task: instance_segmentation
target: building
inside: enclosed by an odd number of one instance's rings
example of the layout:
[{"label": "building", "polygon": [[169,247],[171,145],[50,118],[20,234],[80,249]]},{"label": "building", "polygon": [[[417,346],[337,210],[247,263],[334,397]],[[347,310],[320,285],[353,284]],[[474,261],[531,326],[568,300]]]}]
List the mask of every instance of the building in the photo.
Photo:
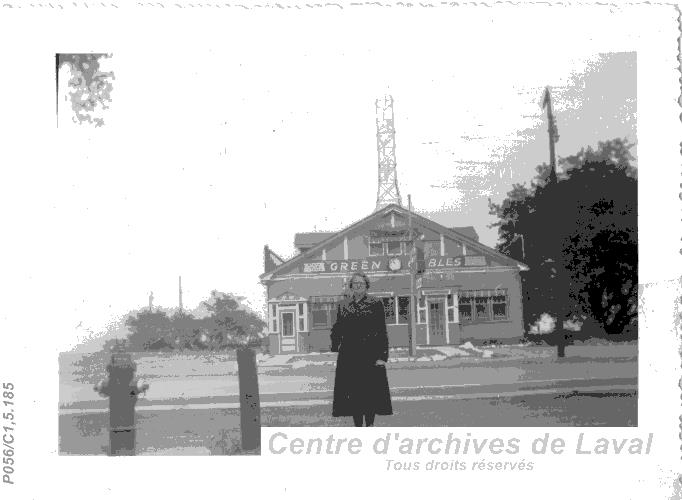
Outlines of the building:
[{"label": "building", "polygon": [[381,298],[384,303],[390,347],[409,346],[410,300],[411,278],[408,264],[413,244],[416,250],[419,271],[415,280],[416,345],[420,346],[435,345],[456,345],[468,341],[479,343],[486,341],[510,342],[523,336],[522,303],[520,271],[528,270],[524,264],[479,243],[474,228],[449,228],[413,213],[411,233],[408,226],[409,211],[397,204],[391,204],[338,232],[300,233],[295,236],[295,245],[301,253],[286,261],[265,247],[265,273],[259,277],[267,292],[269,342],[271,353],[323,351],[329,350],[331,327],[335,319],[336,305],[343,297],[347,281],[354,271],[365,271],[371,282],[370,294]]}]

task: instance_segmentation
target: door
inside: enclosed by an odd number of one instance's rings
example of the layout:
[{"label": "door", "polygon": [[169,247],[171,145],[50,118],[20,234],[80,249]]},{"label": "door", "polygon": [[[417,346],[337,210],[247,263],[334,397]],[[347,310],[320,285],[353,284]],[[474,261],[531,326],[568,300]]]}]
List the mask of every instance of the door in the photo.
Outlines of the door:
[{"label": "door", "polygon": [[281,352],[289,352],[296,351],[296,338],[295,315],[295,311],[281,311]]},{"label": "door", "polygon": [[428,345],[445,345],[445,313],[446,311],[444,298],[438,298],[436,299],[429,299],[428,316]]}]

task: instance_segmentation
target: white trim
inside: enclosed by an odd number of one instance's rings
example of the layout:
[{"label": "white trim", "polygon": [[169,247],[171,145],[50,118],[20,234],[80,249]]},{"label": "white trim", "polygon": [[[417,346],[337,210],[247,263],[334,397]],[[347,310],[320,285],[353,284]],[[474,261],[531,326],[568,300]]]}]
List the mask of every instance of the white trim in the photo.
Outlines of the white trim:
[{"label": "white trim", "polygon": [[[286,338],[288,339],[293,338],[294,340],[294,351],[297,352],[299,351],[299,334],[298,327],[297,323],[298,305],[290,306],[278,307],[278,313],[280,325],[278,337],[280,338],[280,353],[282,353],[281,348],[282,344],[282,340]],[[293,336],[283,336],[283,314],[289,314],[290,312],[293,316],[292,326],[293,328]]]},{"label": "white trim", "polygon": [[453,291],[452,296],[453,294],[453,307],[452,305],[454,319],[453,323],[458,324],[459,324],[459,294],[457,291]]},{"label": "white trim", "polygon": [[424,301],[425,305],[426,327],[426,345],[430,345],[430,326],[429,328],[430,323],[429,318],[430,320],[430,316],[428,304],[428,299],[426,296]]},{"label": "white trim", "polygon": [[322,249],[322,260],[326,261],[326,249]]},{"label": "white trim", "polygon": [[443,319],[445,323],[445,331],[446,343],[449,337],[449,331],[447,317],[447,296],[443,296],[441,292],[437,295],[438,299],[430,302],[428,293],[425,298],[425,303],[427,312],[426,335],[427,345],[431,345],[430,342],[430,308],[428,304],[438,302],[442,303],[444,307],[442,309]]},{"label": "white trim", "polygon": [[449,289],[432,289],[434,290],[426,289],[422,289],[422,294],[427,297],[430,296],[439,296],[446,295],[450,294],[451,290]]},{"label": "white trim", "polygon": [[444,234],[440,233],[440,256],[445,256],[445,241]]},{"label": "white trim", "polygon": [[[497,267],[488,267],[448,268],[447,271],[456,273],[507,272],[518,272],[519,268],[515,266],[513,267],[506,266],[504,267],[501,266]],[[316,274],[308,273],[306,274],[299,273],[295,274],[286,274],[269,280],[270,282],[288,280],[294,278],[307,278],[305,279],[316,278],[347,277],[346,273],[332,273]],[[374,277],[397,276],[409,276],[409,272],[405,270],[396,272],[384,271],[370,271],[365,274]],[[435,271],[438,272],[445,272],[443,271]]]},{"label": "white trim", "polygon": [[346,237],[345,236],[343,242],[344,256],[344,260],[348,260],[348,238]]},{"label": "white trim", "polygon": [[466,244],[464,243],[462,243],[462,248],[463,256],[466,256],[467,255],[467,251]]},{"label": "white trim", "polygon": [[394,228],[395,228],[395,212],[391,212],[391,227]]}]

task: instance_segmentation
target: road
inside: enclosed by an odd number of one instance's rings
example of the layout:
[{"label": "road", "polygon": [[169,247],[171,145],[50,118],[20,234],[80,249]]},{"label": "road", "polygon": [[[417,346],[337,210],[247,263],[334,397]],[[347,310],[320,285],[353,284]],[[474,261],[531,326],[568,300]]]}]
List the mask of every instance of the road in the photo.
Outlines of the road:
[{"label": "road", "polygon": [[[424,365],[388,366],[388,374],[394,406],[394,416],[377,417],[376,426],[637,426],[637,358],[602,359],[598,360],[574,357],[566,360],[526,360],[474,361],[452,366]],[[136,409],[138,424],[138,454],[232,454],[238,452],[239,432],[238,382],[235,375],[174,376],[170,374],[147,379],[152,388],[138,402]],[[299,368],[277,367],[259,369],[262,426],[349,426],[350,418],[335,419],[330,416],[334,373],[334,365],[316,365]],[[108,401],[96,395],[88,383],[60,384],[59,434],[60,454],[106,454],[108,415]]]},{"label": "road", "polygon": [[[635,389],[611,391],[546,392],[486,397],[427,399],[394,401],[394,416],[377,416],[376,426],[454,427],[521,426],[637,426],[637,399]],[[137,454],[200,455],[238,453],[239,431],[239,409],[206,405],[201,407],[181,409],[149,406],[137,411]],[[106,454],[108,413],[100,412],[59,414],[60,454]],[[266,406],[261,409],[262,426],[352,426],[351,418],[332,418],[330,401],[308,404],[302,399],[299,404],[284,406]]]}]

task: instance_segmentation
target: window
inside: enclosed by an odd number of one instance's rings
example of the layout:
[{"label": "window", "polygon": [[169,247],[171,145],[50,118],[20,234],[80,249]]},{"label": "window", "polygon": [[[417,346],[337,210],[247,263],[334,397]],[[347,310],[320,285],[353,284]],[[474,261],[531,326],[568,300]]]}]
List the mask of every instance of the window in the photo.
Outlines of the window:
[{"label": "window", "polygon": [[504,321],[508,319],[507,295],[506,290],[501,290],[497,289],[494,290],[462,291],[459,300],[459,316],[461,322],[477,322]]},{"label": "window", "polygon": [[410,306],[410,296],[398,296],[398,324],[406,324],[409,322]]},{"label": "window", "polygon": [[298,306],[298,312],[299,316],[303,316],[304,312],[304,307],[303,303],[299,303]]},{"label": "window", "polygon": [[379,256],[384,255],[384,247],[383,243],[370,243],[370,256]]},{"label": "window", "polygon": [[394,297],[384,297],[381,299],[383,303],[386,321],[387,324],[394,324],[396,318],[395,314]]},{"label": "window", "polygon": [[277,333],[276,332],[278,331],[277,316],[277,304],[273,303],[272,305],[271,303],[271,332]]},{"label": "window", "polygon": [[322,329],[331,328],[336,318],[336,304],[329,302],[322,303],[318,302],[313,302],[311,305],[312,327],[314,329]]},{"label": "window", "polygon": [[401,252],[402,248],[401,241],[390,241],[388,242],[387,243],[387,254],[390,255],[399,255],[403,252]]},{"label": "window", "polygon": [[459,303],[459,313],[461,322],[471,322],[473,317],[472,316],[472,307],[473,297],[461,297]]},{"label": "window", "polygon": [[454,309],[452,308],[448,308],[448,322],[452,323],[453,321],[454,323]]},{"label": "window", "polygon": [[423,295],[418,298],[417,316],[418,322],[418,323],[422,323],[420,324],[426,323],[426,303],[425,298]]},{"label": "window", "polygon": [[453,296],[452,294],[448,294],[447,297],[447,307],[453,307],[454,303],[453,300]]},{"label": "window", "polygon": [[497,295],[492,297],[492,304],[493,320],[507,320],[507,305],[506,296],[502,295]]},{"label": "window", "polygon": [[476,320],[486,320],[490,319],[489,308],[489,297],[475,297],[475,302]]}]

